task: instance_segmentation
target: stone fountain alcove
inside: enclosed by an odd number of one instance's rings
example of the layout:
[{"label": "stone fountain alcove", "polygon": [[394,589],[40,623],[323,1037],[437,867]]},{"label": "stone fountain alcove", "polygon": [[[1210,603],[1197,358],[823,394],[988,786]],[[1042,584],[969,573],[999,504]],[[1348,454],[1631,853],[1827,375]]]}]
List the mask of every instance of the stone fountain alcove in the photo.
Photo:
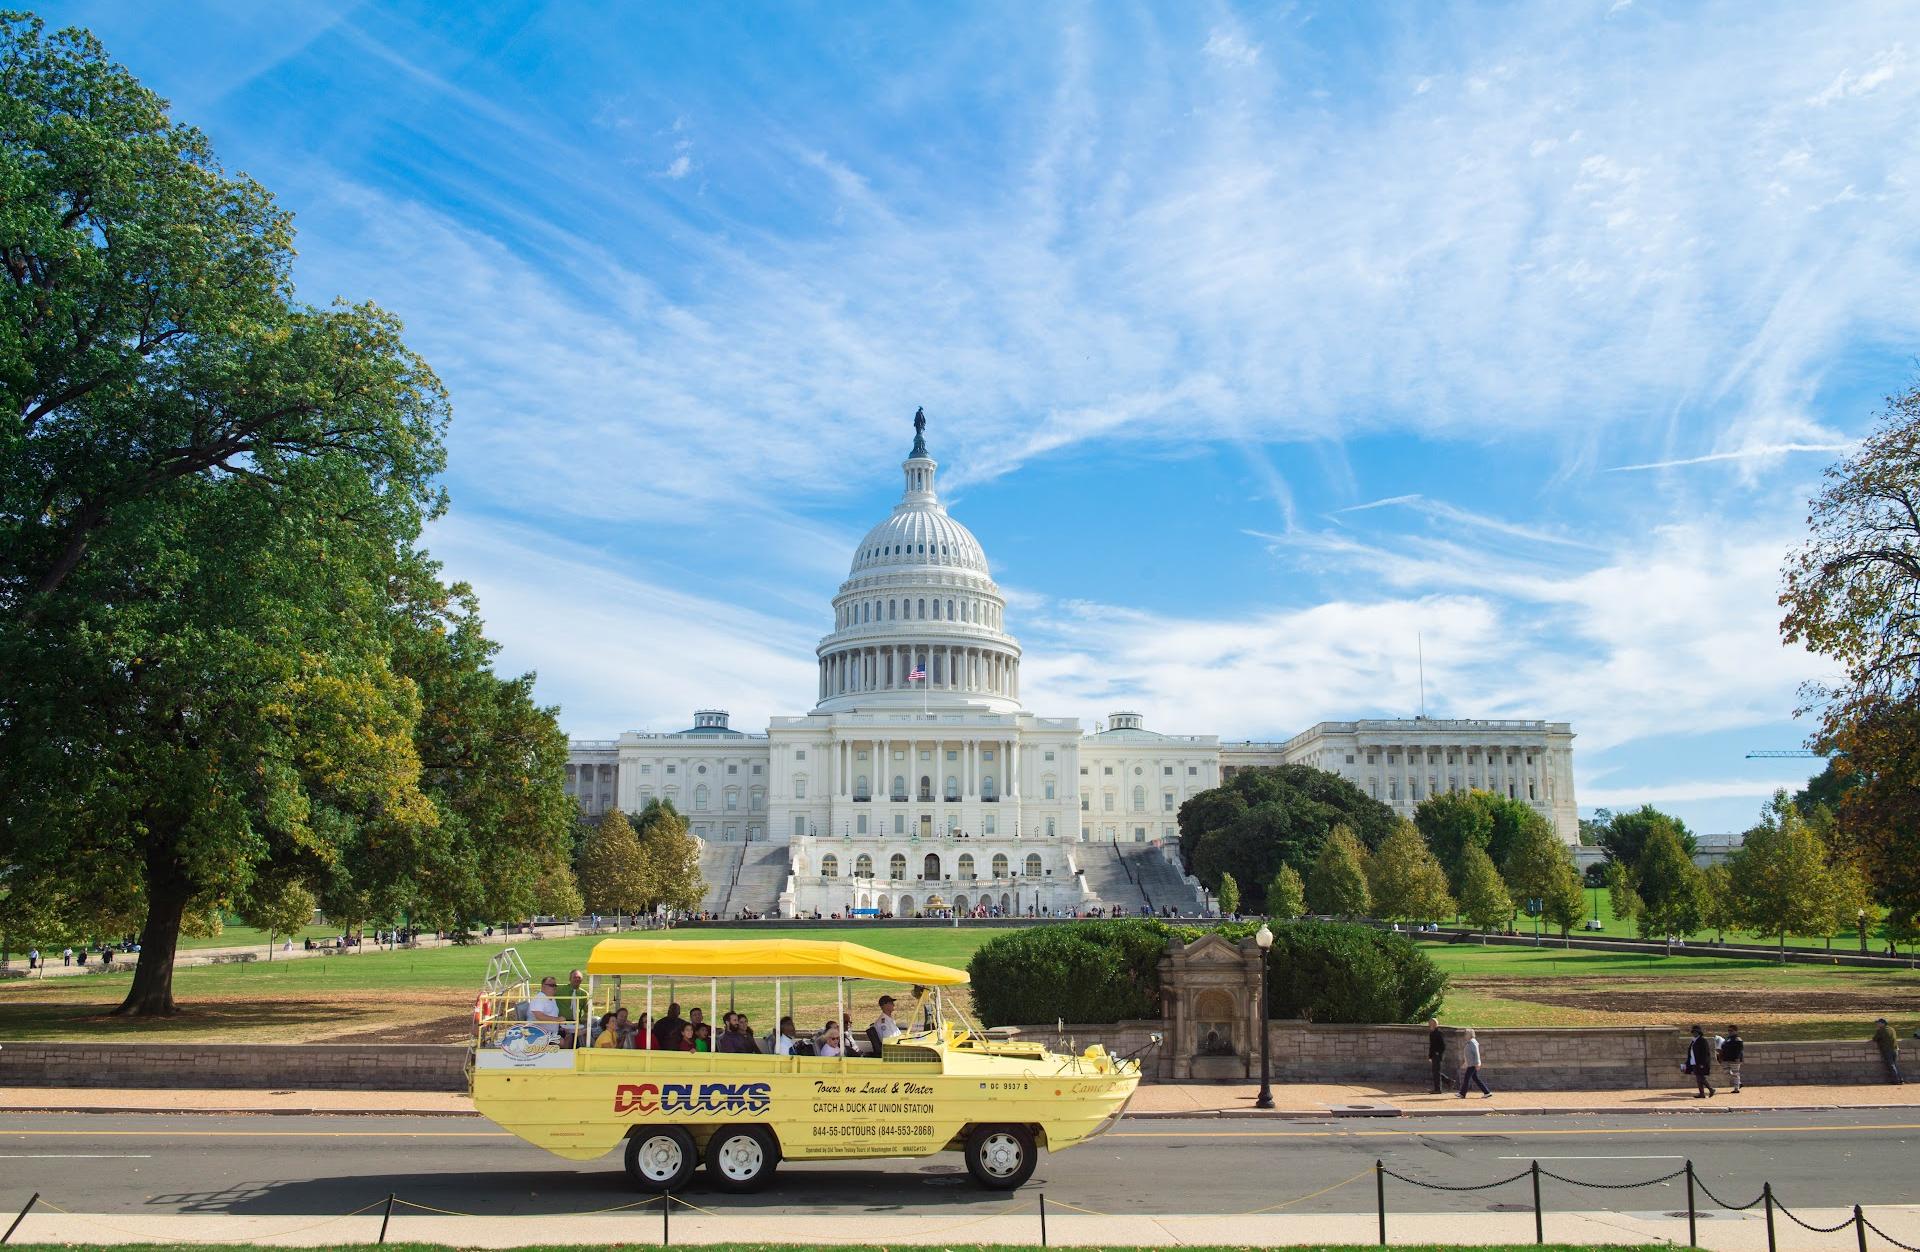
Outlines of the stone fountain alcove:
[{"label": "stone fountain alcove", "polygon": [[1165,1054],[1174,1080],[1245,1080],[1253,1074],[1258,1053],[1261,953],[1250,937],[1235,944],[1211,932],[1190,945],[1174,939],[1160,965],[1163,1008],[1169,1023]]}]

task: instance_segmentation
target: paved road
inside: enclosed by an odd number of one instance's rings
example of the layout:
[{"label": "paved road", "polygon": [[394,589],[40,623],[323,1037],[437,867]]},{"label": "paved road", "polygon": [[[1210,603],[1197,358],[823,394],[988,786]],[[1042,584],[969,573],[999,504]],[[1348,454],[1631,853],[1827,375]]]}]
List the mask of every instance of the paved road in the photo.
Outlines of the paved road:
[{"label": "paved road", "polygon": [[[1517,1115],[1353,1121],[1131,1121],[1101,1140],[1043,1160],[1033,1185],[1057,1200],[1112,1214],[1237,1213],[1290,1200],[1368,1170],[1377,1156],[1400,1172],[1438,1182],[1477,1183],[1519,1171],[1536,1156],[1548,1170],[1595,1181],[1623,1182],[1663,1175],[1690,1157],[1709,1186],[1733,1204],[1747,1201],[1770,1179],[1789,1205],[1920,1203],[1920,1118],[1896,1110],[1828,1113],[1590,1116]],[[0,1209],[16,1209],[36,1189],[65,1209],[105,1213],[336,1214],[393,1193],[420,1203],[482,1216],[581,1212],[634,1200],[615,1155],[582,1166],[553,1158],[474,1118],[48,1114],[0,1116]],[[976,1213],[1005,1203],[1005,1197],[974,1188],[954,1155],[918,1161],[786,1165],[770,1190],[752,1197],[720,1196],[698,1183],[690,1198],[709,1208],[759,1213]],[[1684,1186],[1677,1181],[1657,1187],[1617,1192],[1578,1190],[1548,1180],[1543,1197],[1548,1208],[1667,1212],[1684,1207]],[[1460,1193],[1420,1190],[1389,1180],[1388,1207],[1402,1211],[1486,1212],[1530,1202],[1525,1181],[1492,1191]],[[1289,1207],[1294,1214],[1371,1212],[1371,1177]]]}]

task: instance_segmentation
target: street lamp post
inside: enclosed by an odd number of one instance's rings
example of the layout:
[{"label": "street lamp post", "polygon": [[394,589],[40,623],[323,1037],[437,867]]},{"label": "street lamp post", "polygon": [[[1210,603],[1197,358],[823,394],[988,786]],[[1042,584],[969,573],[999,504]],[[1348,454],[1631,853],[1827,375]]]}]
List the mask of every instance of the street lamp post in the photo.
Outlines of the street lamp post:
[{"label": "street lamp post", "polygon": [[1254,938],[1261,955],[1261,981],[1259,1011],[1260,1046],[1261,1060],[1260,1089],[1255,1104],[1256,1109],[1270,1110],[1275,1107],[1270,1082],[1270,1016],[1268,968],[1268,958],[1274,939],[1271,929],[1264,921]]}]

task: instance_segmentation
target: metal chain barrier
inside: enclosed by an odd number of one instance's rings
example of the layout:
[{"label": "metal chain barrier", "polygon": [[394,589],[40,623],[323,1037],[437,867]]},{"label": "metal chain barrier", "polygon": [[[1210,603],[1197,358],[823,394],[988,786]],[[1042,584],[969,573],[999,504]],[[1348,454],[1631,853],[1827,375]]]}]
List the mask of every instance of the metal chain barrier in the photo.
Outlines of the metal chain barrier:
[{"label": "metal chain barrier", "polygon": [[1683,1176],[1689,1171],[1683,1168],[1649,1180],[1627,1183],[1612,1183],[1592,1182],[1566,1177],[1543,1168],[1539,1171],[1541,1176],[1571,1185],[1585,1188],[1607,1190],[1628,1190],[1662,1184]]},{"label": "metal chain barrier", "polygon": [[1737,1212],[1751,1209],[1761,1204],[1767,1195],[1764,1191],[1756,1196],[1753,1200],[1745,1204],[1739,1205],[1730,1204],[1716,1196],[1707,1185],[1696,1177],[1696,1181],[1703,1194],[1717,1207],[1724,1210]]},{"label": "metal chain barrier", "polygon": [[1800,1227],[1810,1232],[1823,1234],[1839,1232],[1854,1224],[1854,1218],[1850,1215],[1834,1226],[1819,1226],[1811,1224],[1802,1219],[1785,1206],[1776,1196],[1774,1202],[1775,1210],[1783,1214]]},{"label": "metal chain barrier", "polygon": [[1862,1215],[1859,1220],[1865,1228],[1871,1230],[1882,1239],[1907,1252],[1920,1252],[1920,1246],[1905,1243],[1888,1234]]},{"label": "metal chain barrier", "polygon": [[1471,1192],[1488,1190],[1531,1177],[1532,1169],[1521,1171],[1509,1177],[1492,1182],[1474,1185],[1453,1185],[1430,1182],[1404,1175],[1390,1169],[1381,1169],[1381,1173],[1388,1177],[1430,1190],[1453,1192]]}]

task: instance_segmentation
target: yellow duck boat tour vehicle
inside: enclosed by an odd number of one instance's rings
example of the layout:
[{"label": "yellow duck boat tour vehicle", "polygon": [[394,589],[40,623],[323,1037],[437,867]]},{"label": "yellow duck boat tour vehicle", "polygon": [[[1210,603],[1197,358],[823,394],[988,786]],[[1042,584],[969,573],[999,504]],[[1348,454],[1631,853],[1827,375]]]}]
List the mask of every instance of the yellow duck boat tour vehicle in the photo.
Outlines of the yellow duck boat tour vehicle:
[{"label": "yellow duck boat tour vehicle", "polygon": [[[973,1024],[946,989],[967,984],[966,972],[882,953],[853,943],[783,939],[714,941],[607,939],[593,948],[574,1020],[553,1020],[523,964],[512,948],[494,957],[475,1010],[476,1038],[468,1077],[477,1109],[512,1134],[569,1160],[593,1160],[624,1142],[626,1170],[640,1189],[680,1190],[703,1158],[714,1185],[742,1192],[765,1185],[782,1159],[841,1160],[964,1152],[968,1172],[986,1188],[1014,1189],[1031,1177],[1040,1148],[1058,1152],[1100,1134],[1117,1121],[1140,1081],[1140,1065],[1093,1046],[1078,1055],[1061,1055],[1036,1044],[993,1039]],[[865,1053],[880,1036],[878,1055],[778,1054],[771,1038],[752,1038],[757,1051],[688,1051],[592,1046],[603,1015],[625,1009],[632,1021],[654,1025],[677,996],[717,1016],[723,983],[729,1004],[737,1003],[742,980],[751,980],[745,1004],[764,1006],[765,979],[772,982],[770,1021],[844,1019],[852,979],[906,987],[909,1005],[881,1028],[853,1034]],[[794,1052],[810,1051],[808,1031]]]}]

